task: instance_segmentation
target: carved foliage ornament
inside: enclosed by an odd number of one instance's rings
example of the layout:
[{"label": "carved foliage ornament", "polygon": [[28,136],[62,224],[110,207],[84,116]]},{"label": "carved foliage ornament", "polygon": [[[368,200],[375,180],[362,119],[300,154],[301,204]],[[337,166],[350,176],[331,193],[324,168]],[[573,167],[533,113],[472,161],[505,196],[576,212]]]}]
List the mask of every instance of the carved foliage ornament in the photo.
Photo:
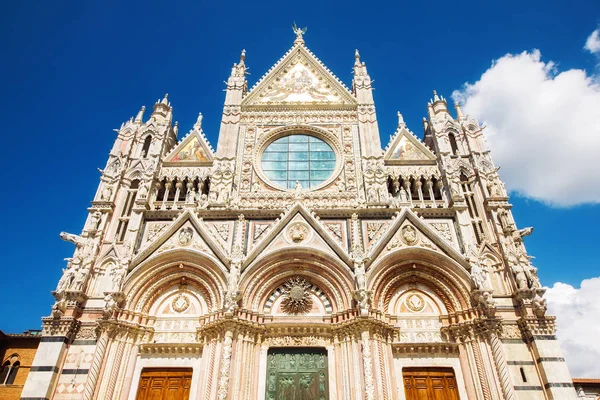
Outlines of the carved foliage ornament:
[{"label": "carved foliage ornament", "polygon": [[311,286],[304,278],[296,277],[287,281],[284,285],[283,299],[281,305],[284,312],[291,315],[306,314],[311,310],[313,303],[310,293],[308,290]]}]

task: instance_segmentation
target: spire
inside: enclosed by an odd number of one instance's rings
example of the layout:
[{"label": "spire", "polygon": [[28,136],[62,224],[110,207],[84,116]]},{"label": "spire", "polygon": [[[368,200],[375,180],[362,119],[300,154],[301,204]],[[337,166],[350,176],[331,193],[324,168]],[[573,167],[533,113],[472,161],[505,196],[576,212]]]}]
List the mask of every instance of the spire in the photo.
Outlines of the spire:
[{"label": "spire", "polygon": [[398,110],[397,114],[398,118],[398,127],[406,127],[405,121],[404,120],[402,115]]},{"label": "spire", "polygon": [[144,107],[146,106],[142,106],[136,117],[134,122],[138,124],[141,124],[143,121],[143,116],[146,108]]},{"label": "spire", "polygon": [[194,125],[194,129],[200,131],[202,130],[202,124],[203,116],[201,112],[198,115],[198,117],[196,122]]},{"label": "spire", "polygon": [[164,97],[161,102],[161,103],[166,105],[170,105],[168,101],[168,93],[166,93]]},{"label": "spire", "polygon": [[454,103],[457,114],[457,119],[460,120],[465,118],[465,116],[461,107],[459,103],[457,102]]},{"label": "spire", "polygon": [[[357,48],[355,51],[354,75],[355,77],[360,76],[368,76],[367,69],[365,63],[360,61],[360,54]],[[369,80],[370,82],[370,77]]]},{"label": "spire", "polygon": [[302,28],[298,28],[295,22],[293,22],[292,29],[295,34],[296,34],[296,38],[294,42],[294,45],[298,45],[302,44],[303,45],[305,43],[303,37],[307,30],[307,27]]},{"label": "spire", "polygon": [[433,101],[434,102],[440,101],[440,99],[438,95],[436,90],[433,90],[433,96],[434,94]]}]

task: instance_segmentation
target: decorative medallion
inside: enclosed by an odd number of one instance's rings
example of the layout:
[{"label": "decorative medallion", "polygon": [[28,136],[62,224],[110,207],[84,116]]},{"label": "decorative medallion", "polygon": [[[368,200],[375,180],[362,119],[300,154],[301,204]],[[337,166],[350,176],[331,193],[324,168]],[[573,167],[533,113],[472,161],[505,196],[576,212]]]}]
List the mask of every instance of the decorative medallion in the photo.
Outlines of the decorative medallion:
[{"label": "decorative medallion", "polygon": [[193,235],[193,229],[190,227],[188,227],[183,229],[179,232],[178,241],[180,245],[185,246],[189,245],[191,243]]},{"label": "decorative medallion", "polygon": [[289,240],[290,240],[294,243],[299,243],[303,242],[307,240],[309,235],[309,230],[307,226],[300,222],[298,222],[293,224],[289,227],[287,232]]},{"label": "decorative medallion", "polygon": [[188,297],[182,294],[180,294],[174,298],[172,302],[172,309],[178,313],[181,313],[188,309],[190,302]]},{"label": "decorative medallion", "polygon": [[301,314],[307,314],[312,308],[313,302],[309,291],[308,290],[311,285],[304,279],[299,277],[295,277],[286,282],[283,286],[283,295],[284,297],[281,304],[283,311],[288,314],[292,314],[296,315]]},{"label": "decorative medallion", "polygon": [[423,310],[425,306],[425,302],[422,296],[416,293],[413,293],[406,298],[405,301],[406,306],[412,311],[415,312],[419,312]]},{"label": "decorative medallion", "polygon": [[418,239],[417,232],[415,228],[411,225],[407,225],[402,228],[401,233],[402,231],[402,240],[408,245],[413,245],[417,243]]}]

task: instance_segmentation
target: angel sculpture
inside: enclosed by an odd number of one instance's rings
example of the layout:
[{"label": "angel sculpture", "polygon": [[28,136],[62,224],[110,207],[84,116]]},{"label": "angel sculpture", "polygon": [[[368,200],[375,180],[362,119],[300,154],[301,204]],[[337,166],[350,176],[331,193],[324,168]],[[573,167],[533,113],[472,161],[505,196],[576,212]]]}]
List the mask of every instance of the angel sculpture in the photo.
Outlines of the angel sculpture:
[{"label": "angel sculpture", "polygon": [[298,39],[301,39],[304,33],[305,34],[307,30],[307,27],[302,28],[298,28],[294,20],[292,27],[293,31],[296,35]]}]

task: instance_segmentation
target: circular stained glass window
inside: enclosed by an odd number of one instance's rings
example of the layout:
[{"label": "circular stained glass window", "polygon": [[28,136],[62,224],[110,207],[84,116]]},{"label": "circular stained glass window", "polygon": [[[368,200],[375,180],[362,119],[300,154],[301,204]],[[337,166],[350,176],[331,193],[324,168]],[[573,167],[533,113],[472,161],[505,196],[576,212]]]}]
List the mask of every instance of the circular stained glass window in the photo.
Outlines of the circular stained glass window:
[{"label": "circular stained glass window", "polygon": [[262,155],[262,169],[267,178],[276,186],[286,189],[292,189],[296,187],[296,182],[300,183],[303,188],[315,188],[329,179],[334,171],[336,164],[335,153],[329,144],[320,139],[309,135],[295,134],[282,137],[272,142],[265,150]]}]

